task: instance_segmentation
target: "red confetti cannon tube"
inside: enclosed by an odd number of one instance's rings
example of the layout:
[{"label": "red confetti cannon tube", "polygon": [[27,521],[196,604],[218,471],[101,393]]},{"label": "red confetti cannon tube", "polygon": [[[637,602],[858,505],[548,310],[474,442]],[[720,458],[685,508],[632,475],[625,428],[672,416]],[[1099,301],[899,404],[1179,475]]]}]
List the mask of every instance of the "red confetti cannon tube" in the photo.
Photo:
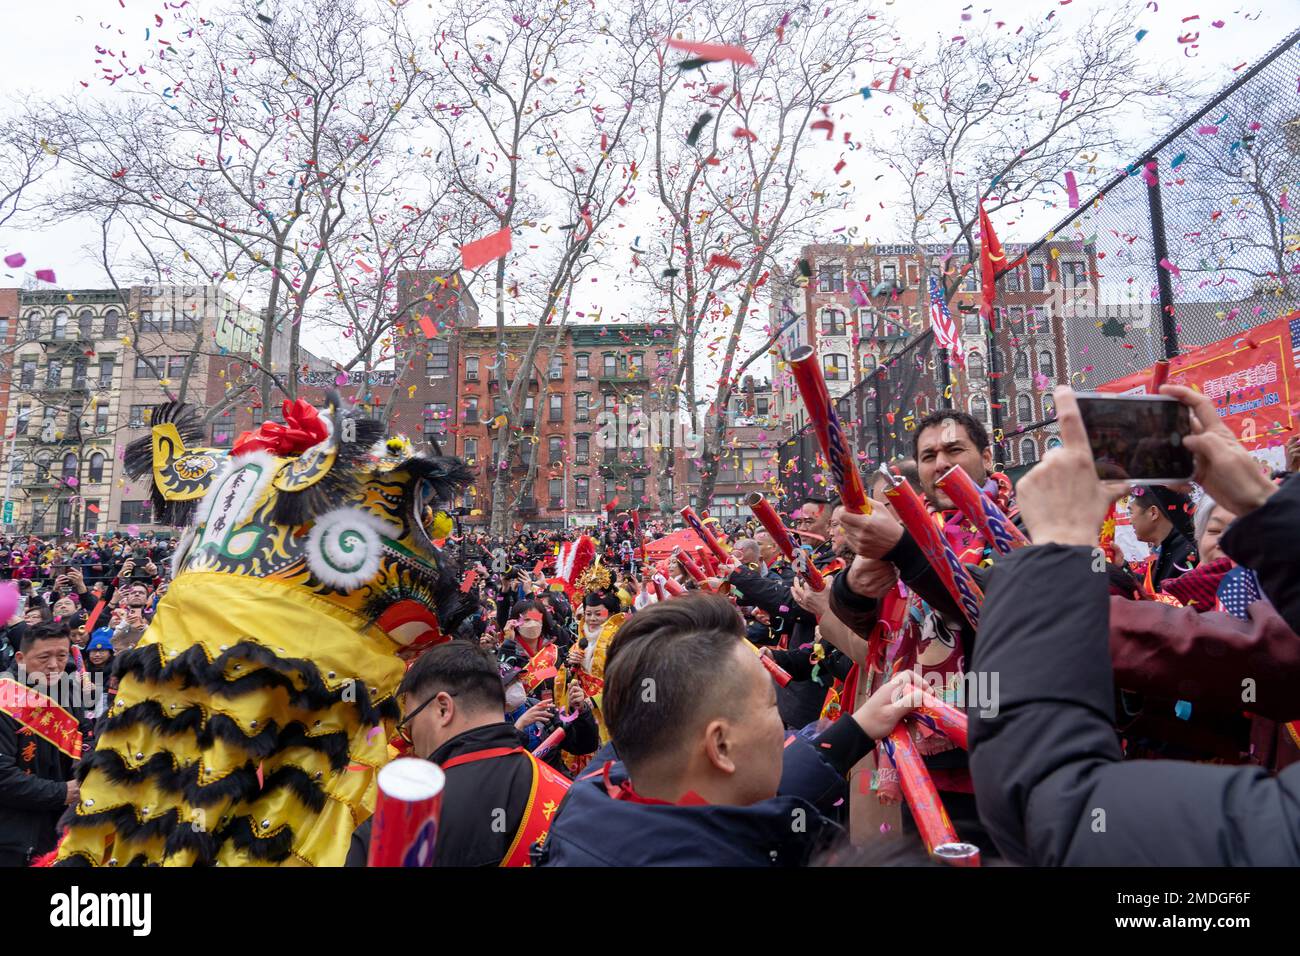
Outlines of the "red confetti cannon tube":
[{"label": "red confetti cannon tube", "polygon": [[699,558],[701,563],[708,571],[709,575],[713,576],[717,576],[718,572],[718,566],[716,560],[708,549],[702,546],[697,546],[695,550]]},{"label": "red confetti cannon tube", "polygon": [[673,556],[681,568],[698,584],[705,584],[707,577],[704,572],[686,552],[678,548],[674,550]]},{"label": "red confetti cannon tube", "polygon": [[717,560],[724,563],[729,561],[731,557],[714,535],[711,530],[706,527],[692,508],[687,506],[681,509],[680,513],[687,524],[697,534]]},{"label": "red confetti cannon tube", "polygon": [[882,466],[881,471],[891,485],[885,492],[904,527],[916,542],[973,628],[977,628],[983,594],[929,515],[924,503],[907,482],[894,475]]},{"label": "red confetti cannon tube", "polygon": [[380,769],[377,779],[377,799],[367,866],[376,867],[425,867],[431,865],[436,844],[445,780],[445,775],[439,766],[427,760],[406,757],[393,760]]},{"label": "red confetti cannon tube", "polygon": [[787,358],[823,453],[831,470],[833,479],[842,502],[848,510],[862,514],[871,514],[872,508],[842,426],[834,409],[815,350],[809,346],[803,346],[791,353]]},{"label": "red confetti cannon tube", "polygon": [[968,750],[968,720],[965,713],[926,690],[923,694],[923,702],[916,712],[920,719],[927,719],[928,724],[946,737],[954,744],[964,750]]},{"label": "red confetti cannon tube", "polygon": [[744,638],[745,643],[758,655],[762,664],[781,687],[787,686],[792,679],[791,675],[778,665],[770,656],[763,654],[759,648],[746,638]]},{"label": "red confetti cannon tube", "polygon": [[980,491],[967,473],[960,465],[955,465],[936,481],[936,486],[948,496],[954,504],[978,529],[985,539],[1003,556],[1030,543],[1009,518],[1002,511],[998,504]]},{"label": "red confetti cannon tube", "polygon": [[953,865],[979,866],[979,848],[960,841],[920,755],[906,727],[900,723],[883,742],[886,751],[898,772],[900,787],[929,854]]},{"label": "red confetti cannon tube", "polygon": [[566,731],[565,727],[559,727],[544,739],[532,752],[533,757],[541,759],[548,755],[552,749],[557,746],[565,739]]},{"label": "red confetti cannon tube", "polygon": [[686,593],[686,589],[676,580],[661,573],[656,573],[653,580],[657,588],[665,592],[670,596],[678,596]]},{"label": "red confetti cannon tube", "polygon": [[[770,535],[786,559],[795,565],[805,578],[812,590],[819,592],[825,590],[825,580],[809,558],[800,548],[797,553],[793,543],[776,512],[759,491],[747,495],[746,503]],[[798,567],[796,553],[803,554],[802,568]]]}]

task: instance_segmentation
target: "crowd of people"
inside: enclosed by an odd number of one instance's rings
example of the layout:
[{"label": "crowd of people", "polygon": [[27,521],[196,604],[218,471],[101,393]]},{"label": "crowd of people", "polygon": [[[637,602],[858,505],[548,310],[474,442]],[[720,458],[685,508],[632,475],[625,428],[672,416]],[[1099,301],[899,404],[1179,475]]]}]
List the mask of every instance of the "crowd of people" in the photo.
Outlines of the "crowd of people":
[{"label": "crowd of people", "polygon": [[[660,519],[637,526],[624,513],[595,528],[494,538],[473,531],[452,537],[463,588],[479,605],[454,634],[413,661],[398,691],[403,713],[390,748],[437,763],[447,775],[434,865],[782,865],[927,861],[917,824],[881,742],[932,693],[964,710],[970,723],[967,747],[920,720],[906,724],[958,837],[989,864],[1296,864],[1300,858],[1300,576],[1292,535],[1300,531],[1300,478],[1267,471],[1239,445],[1202,394],[1166,386],[1194,415],[1195,486],[1120,486],[1099,481],[1072,392],[1056,393],[1062,443],[1015,485],[995,468],[990,437],[978,419],[943,409],[917,423],[913,457],[892,467],[925,501],[935,525],[984,596],[976,622],[957,599],[932,555],[900,522],[885,478],[875,478],[870,513],[844,507],[831,488],[793,503],[781,520],[799,550],[792,560],[759,522],[707,523],[726,544],[725,560],[700,552],[645,559],[644,545],[674,530]],[[76,716],[88,748],[113,696],[113,658],[141,640],[167,587],[174,540],[101,535],[54,543],[30,537],[3,541],[20,600],[0,637],[0,666],[18,684],[82,684],[89,690]],[[26,865],[56,847],[63,811],[78,800],[77,758],[0,707],[0,864]],[[1030,543],[1005,554],[957,509],[936,479],[958,465]],[[866,765],[873,800],[899,809],[897,833],[887,825],[849,849],[850,773]],[[1151,548],[1148,561],[1127,562],[1114,536],[1117,502],[1126,498],[1131,533]],[[346,864],[365,866],[372,836],[369,819],[356,826]],[[595,553],[578,574],[566,574],[566,550],[586,538]],[[1300,444],[1292,438],[1288,461],[1300,469]]]}]

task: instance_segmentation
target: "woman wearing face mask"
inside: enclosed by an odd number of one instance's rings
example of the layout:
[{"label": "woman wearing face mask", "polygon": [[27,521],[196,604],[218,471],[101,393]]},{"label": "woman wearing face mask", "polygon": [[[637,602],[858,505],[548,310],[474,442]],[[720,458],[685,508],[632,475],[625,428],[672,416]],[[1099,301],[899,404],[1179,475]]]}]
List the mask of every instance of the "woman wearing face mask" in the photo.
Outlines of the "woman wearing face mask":
[{"label": "woman wearing face mask", "polygon": [[570,774],[560,754],[565,753],[578,757],[594,753],[599,747],[599,731],[593,713],[580,688],[574,688],[569,697],[570,709],[561,713],[554,705],[548,690],[543,698],[529,696],[524,687],[522,676],[524,671],[513,663],[517,657],[500,664],[506,703],[506,720],[514,724],[522,746],[532,752],[558,728],[566,730],[563,739],[539,759],[561,773]]}]

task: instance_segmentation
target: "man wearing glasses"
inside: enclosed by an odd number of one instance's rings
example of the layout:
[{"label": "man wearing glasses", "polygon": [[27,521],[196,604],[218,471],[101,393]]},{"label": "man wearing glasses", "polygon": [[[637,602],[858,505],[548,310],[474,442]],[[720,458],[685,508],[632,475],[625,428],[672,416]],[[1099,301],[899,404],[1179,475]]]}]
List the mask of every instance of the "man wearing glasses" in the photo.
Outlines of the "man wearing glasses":
[{"label": "man wearing glasses", "polygon": [[[424,757],[439,765],[447,775],[433,866],[526,866],[528,849],[548,831],[550,818],[569,787],[569,781],[531,756],[523,747],[514,725],[505,721],[505,695],[497,660],[473,642],[454,640],[425,651],[408,672],[397,692],[405,715],[396,729],[412,746],[413,756]],[[354,832],[346,863],[349,867],[366,865],[372,821],[367,820]]]}]

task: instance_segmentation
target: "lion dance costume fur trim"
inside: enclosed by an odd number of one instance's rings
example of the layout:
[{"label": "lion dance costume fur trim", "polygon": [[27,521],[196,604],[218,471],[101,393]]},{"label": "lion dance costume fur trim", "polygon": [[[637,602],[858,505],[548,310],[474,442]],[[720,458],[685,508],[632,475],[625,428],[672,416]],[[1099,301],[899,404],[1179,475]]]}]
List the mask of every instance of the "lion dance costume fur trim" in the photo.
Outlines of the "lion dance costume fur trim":
[{"label": "lion dance costume fur trim", "polygon": [[175,524],[194,519],[177,548],[174,580],[139,645],[120,656],[117,699],[101,723],[96,747],[80,767],[81,801],[69,811],[56,862],[101,865],[342,865],[353,829],[373,812],[378,769],[385,763],[399,710],[395,696],[407,662],[425,648],[445,640],[473,607],[429,533],[448,524],[437,504],[451,500],[473,477],[459,459],[417,455],[406,438],[384,439],[382,424],[346,411],[334,394],[324,414],[302,401],[284,403],[285,424],[270,423],[242,436],[231,451],[194,447],[202,432],[196,411],[174,403],[155,408],[150,437],[130,444],[124,457],[133,478],[151,472],[156,515]]}]

